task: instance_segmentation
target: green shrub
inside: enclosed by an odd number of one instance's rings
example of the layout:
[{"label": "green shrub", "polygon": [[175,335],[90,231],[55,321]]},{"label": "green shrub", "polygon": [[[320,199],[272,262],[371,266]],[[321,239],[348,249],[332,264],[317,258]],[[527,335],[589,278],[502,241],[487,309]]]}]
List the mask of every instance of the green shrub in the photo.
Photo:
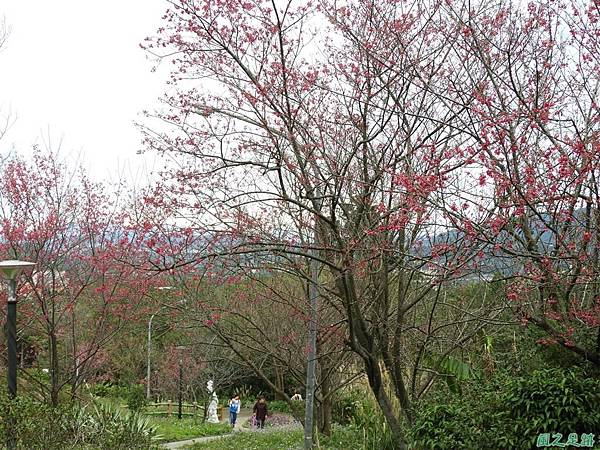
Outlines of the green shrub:
[{"label": "green shrub", "polygon": [[534,372],[531,377],[514,379],[507,384],[503,400],[507,408],[506,418],[510,425],[504,432],[513,431],[514,434],[529,438],[534,449],[536,435],[546,432],[560,432],[566,437],[570,432],[581,433],[599,432],[600,428],[600,380],[587,377],[581,370],[546,369]]},{"label": "green shrub", "polygon": [[345,431],[341,434],[348,433],[355,435],[358,433],[361,437],[361,448],[370,449],[370,448],[383,450],[394,448],[392,436],[384,417],[372,394],[368,388],[358,388],[342,391],[338,396],[333,403],[332,417],[335,422],[346,426]]},{"label": "green shrub", "polygon": [[4,443],[10,431],[8,417],[13,418],[15,426],[12,433],[16,440],[18,448],[59,448],[68,442],[72,441],[72,437],[77,433],[76,414],[72,408],[62,406],[53,408],[48,405],[27,397],[19,397],[12,401],[2,396],[0,407],[0,414],[3,419],[0,423],[0,441]]},{"label": "green shrub", "polygon": [[447,404],[436,404],[421,408],[415,424],[412,428],[413,440],[413,448],[420,449],[469,449],[482,448],[478,443],[481,439],[474,430],[476,429],[475,419],[476,415],[472,410],[472,404],[461,404],[457,401]]},{"label": "green shrub", "polygon": [[143,386],[135,384],[130,386],[126,397],[127,403],[128,408],[132,411],[140,411],[147,405],[147,401],[145,392]]},{"label": "green shrub", "polygon": [[51,450],[88,449],[148,449],[157,448],[154,436],[155,430],[149,426],[147,421],[136,414],[125,415],[107,408],[78,408],[74,405],[64,405],[53,407],[22,395],[14,400],[9,400],[3,395],[0,399],[0,414],[3,419],[0,423],[0,441],[4,442],[10,430],[8,417],[13,417],[15,424],[14,434],[18,449],[46,449]]},{"label": "green shrub", "polygon": [[98,384],[92,385],[90,389],[93,395],[100,397],[122,398],[125,399],[129,396],[130,386],[123,386],[114,384],[106,383],[96,383]]},{"label": "green shrub", "polygon": [[268,407],[270,412],[274,412],[291,413],[291,411],[290,407],[288,403],[282,400],[274,400],[268,402]]},{"label": "green shrub", "polygon": [[110,396],[110,388],[111,387],[106,384],[102,383],[98,383],[91,386],[90,390],[92,394],[98,397],[102,397],[102,398]]},{"label": "green shrub", "polygon": [[532,372],[530,376],[512,377],[501,374],[482,385],[473,385],[468,395],[447,397],[437,402],[431,401],[420,408],[415,422],[411,430],[413,443],[412,447],[416,449],[470,449],[474,448],[494,450],[504,448],[535,449],[538,434],[560,432],[566,437],[570,433],[596,433],[600,428],[600,411],[597,407],[600,402],[600,380],[588,377],[581,370],[545,369]]},{"label": "green shrub", "polygon": [[81,411],[82,425],[79,435],[80,440],[91,448],[112,449],[144,449],[157,448],[154,428],[149,425],[149,419],[135,413],[124,414],[117,409],[105,407],[94,407],[94,411],[86,415],[86,411]]},{"label": "green shrub", "polygon": [[342,391],[333,403],[332,416],[334,421],[342,425],[348,425],[357,414],[357,410],[364,399],[365,395],[362,390],[356,389]]}]

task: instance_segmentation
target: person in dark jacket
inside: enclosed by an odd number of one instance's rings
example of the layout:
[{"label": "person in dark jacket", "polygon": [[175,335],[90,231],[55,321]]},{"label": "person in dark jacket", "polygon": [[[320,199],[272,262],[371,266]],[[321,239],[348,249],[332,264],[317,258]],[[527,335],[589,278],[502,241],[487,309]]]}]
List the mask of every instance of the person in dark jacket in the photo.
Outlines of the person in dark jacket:
[{"label": "person in dark jacket", "polygon": [[255,416],[256,424],[257,428],[264,428],[264,424],[267,416],[268,416],[268,406],[265,398],[261,396],[255,404],[253,408],[253,412]]}]

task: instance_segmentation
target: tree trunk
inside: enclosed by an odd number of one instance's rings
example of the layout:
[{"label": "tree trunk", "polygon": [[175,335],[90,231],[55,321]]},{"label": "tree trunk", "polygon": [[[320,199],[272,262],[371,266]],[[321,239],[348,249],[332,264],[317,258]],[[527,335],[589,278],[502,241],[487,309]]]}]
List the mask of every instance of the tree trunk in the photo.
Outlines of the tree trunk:
[{"label": "tree trunk", "polygon": [[74,401],[76,397],[76,393],[79,385],[79,363],[77,355],[77,349],[75,327],[75,313],[73,310],[71,317],[71,330],[72,352],[72,364],[71,387],[71,401]]},{"label": "tree trunk", "polygon": [[378,362],[375,358],[371,357],[367,359],[364,359],[366,371],[370,386],[385,417],[387,423],[394,438],[395,446],[395,450],[407,450],[407,445],[402,432],[399,420],[395,415],[389,398],[385,391],[383,383],[381,371]]},{"label": "tree trunk", "polygon": [[332,405],[331,396],[328,395],[323,398],[320,404],[320,409],[319,432],[326,436],[331,436],[332,428]]},{"label": "tree trunk", "polygon": [[284,400],[284,398],[281,394],[280,392],[284,392],[285,391],[284,382],[284,376],[283,372],[276,362],[275,367],[275,381],[277,388],[276,392],[275,393],[275,400]]},{"label": "tree trunk", "polygon": [[318,426],[319,432],[327,436],[331,436],[332,416],[331,385],[331,368],[329,362],[330,362],[327,358],[323,358],[320,362],[319,367],[320,376],[319,415]]},{"label": "tree trunk", "polygon": [[[386,420],[394,439],[396,450],[407,450],[407,445],[402,432],[399,419],[395,416],[391,402],[385,390],[379,361],[376,357],[375,344],[364,319],[358,306],[358,301],[353,274],[348,271],[343,274],[343,278],[337,281],[340,295],[345,301],[349,319],[350,337],[349,345],[363,360],[370,387]],[[352,266],[348,262],[346,266]]]},{"label": "tree trunk", "polygon": [[51,405],[55,407],[59,405],[59,373],[57,341],[56,335],[52,329],[49,334],[50,354],[50,364],[51,386],[51,390],[50,394],[51,400]]}]

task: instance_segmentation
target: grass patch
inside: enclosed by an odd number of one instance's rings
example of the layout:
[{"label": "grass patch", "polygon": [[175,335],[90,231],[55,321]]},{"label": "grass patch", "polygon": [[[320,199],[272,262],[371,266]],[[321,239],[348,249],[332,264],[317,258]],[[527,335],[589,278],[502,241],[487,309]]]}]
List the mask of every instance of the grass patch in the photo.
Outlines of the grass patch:
[{"label": "grass patch", "polygon": [[302,448],[303,431],[299,429],[294,430],[258,432],[238,432],[235,436],[214,440],[204,443],[196,444],[189,448],[195,450],[229,450],[236,448],[247,450],[271,450],[275,449],[282,450],[296,450]]},{"label": "grass patch", "polygon": [[215,436],[230,433],[232,428],[227,424],[221,423],[217,424],[209,423],[201,423],[198,419],[188,418],[183,418],[180,420],[175,417],[167,417],[147,416],[151,426],[155,427],[161,442],[166,442],[175,441],[207,436]]},{"label": "grass patch", "polygon": [[[298,428],[278,431],[248,432],[238,433],[233,436],[194,445],[188,449],[199,450],[229,450],[233,448],[238,448],[246,450],[301,450],[303,446],[303,430]],[[345,450],[349,449],[360,450],[379,450],[384,448],[366,440],[364,434],[364,430],[352,427],[334,426],[331,437],[319,436],[320,448],[326,450]]]}]

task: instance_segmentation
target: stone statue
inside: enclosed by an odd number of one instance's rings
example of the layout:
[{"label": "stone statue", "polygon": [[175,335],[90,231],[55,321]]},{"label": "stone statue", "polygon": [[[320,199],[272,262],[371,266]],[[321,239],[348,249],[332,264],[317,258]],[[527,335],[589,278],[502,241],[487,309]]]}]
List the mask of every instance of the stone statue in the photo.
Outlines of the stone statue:
[{"label": "stone statue", "polygon": [[211,400],[208,407],[208,411],[207,422],[212,423],[219,423],[218,413],[217,415],[218,398],[213,388],[213,381],[209,380],[207,383],[207,390],[211,396]]}]

